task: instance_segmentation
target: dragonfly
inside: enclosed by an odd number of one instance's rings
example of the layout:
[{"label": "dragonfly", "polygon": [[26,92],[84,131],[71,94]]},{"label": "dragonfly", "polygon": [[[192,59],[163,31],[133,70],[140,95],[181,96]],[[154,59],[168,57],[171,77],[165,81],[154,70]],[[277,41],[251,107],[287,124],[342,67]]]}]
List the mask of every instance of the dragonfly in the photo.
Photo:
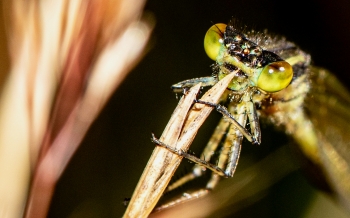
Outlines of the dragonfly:
[{"label": "dragonfly", "polygon": [[[185,152],[172,149],[171,145],[166,145],[153,136],[154,143],[167,149],[196,163],[191,173],[168,187],[167,191],[172,190],[195,178],[202,176],[204,171],[203,167],[210,169],[213,173],[204,190],[211,190],[215,188],[221,177],[232,177],[237,167],[243,140],[244,138],[254,144],[260,144],[263,139],[260,128],[260,120],[270,123],[282,130],[295,140],[303,153],[320,171],[336,195],[337,200],[350,209],[350,136],[347,132],[350,120],[350,95],[347,89],[328,70],[311,65],[311,57],[296,45],[282,37],[271,36],[266,32],[259,33],[245,30],[236,26],[234,21],[230,21],[228,24],[218,23],[209,28],[204,39],[204,47],[208,56],[216,62],[212,66],[213,72],[211,76],[196,78],[183,81],[173,85],[172,90],[176,93],[183,93],[187,89],[201,83],[202,88],[212,86],[229,74],[235,74],[219,104],[197,101],[196,102],[214,107],[219,112],[223,115],[200,157],[198,158]],[[216,164],[209,163],[220,146],[221,150]]]}]

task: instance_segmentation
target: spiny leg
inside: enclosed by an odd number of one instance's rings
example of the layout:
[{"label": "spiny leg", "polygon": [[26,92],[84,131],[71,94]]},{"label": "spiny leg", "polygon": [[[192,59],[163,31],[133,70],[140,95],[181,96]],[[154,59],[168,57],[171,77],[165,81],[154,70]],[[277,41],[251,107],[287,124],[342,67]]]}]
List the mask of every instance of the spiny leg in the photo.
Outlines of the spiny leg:
[{"label": "spiny leg", "polygon": [[[248,117],[251,129],[251,135],[254,140],[253,141],[254,144],[260,144],[261,140],[261,132],[259,122],[254,104],[251,100],[247,101],[244,101],[236,106],[237,110],[237,115],[233,116],[226,108],[211,104],[220,110],[217,110],[228,117],[232,123],[231,127],[224,145],[224,149],[221,153],[219,160],[218,167],[222,169],[224,164],[227,161],[227,163],[225,171],[225,175],[231,177],[233,176],[237,166],[240,154],[243,137],[243,133],[240,127],[246,127],[247,117]],[[217,184],[220,179],[219,174],[213,174],[211,178],[207,184],[207,189],[213,189]],[[226,143],[232,143],[229,147],[229,156],[225,151],[226,147]],[[235,125],[235,123],[238,124],[240,125]],[[227,160],[228,156],[228,162]]]},{"label": "spiny leg", "polygon": [[[260,138],[256,138],[253,136],[257,135],[259,136],[261,135],[255,132],[253,133],[255,134],[250,133],[245,127],[246,126],[241,125],[236,119],[227,109],[227,108],[219,104],[215,104],[210,102],[207,102],[199,100],[195,100],[196,103],[204,104],[215,108],[216,110],[225,116],[229,118],[230,122],[241,132],[246,139],[254,144],[259,144],[261,143]],[[254,103],[250,101],[248,102],[243,101],[243,102],[239,103],[244,105],[249,103],[253,104]],[[255,119],[254,120],[258,121],[257,116],[255,110],[255,108],[253,108],[254,110]],[[254,129],[254,131],[259,131],[260,133],[260,128],[258,129]]]},{"label": "spiny leg", "polygon": [[[200,157],[200,159],[204,160],[209,162],[211,158],[215,152],[222,139],[226,133],[230,123],[223,116],[220,121],[211,137],[208,142],[205,148]],[[166,191],[167,192],[171,191],[194,179],[201,176],[203,171],[203,166],[197,165],[195,165],[191,173],[188,174],[176,181],[170,185],[168,187]]]},{"label": "spiny leg", "polygon": [[201,83],[201,87],[213,86],[214,85],[218,82],[216,78],[212,77],[199,77],[201,78],[196,78],[183,81],[178,83],[171,86],[171,90],[172,88],[173,92],[180,93],[184,91],[184,90],[192,87],[198,84],[199,83]]},{"label": "spiny leg", "polygon": [[250,129],[251,129],[251,133],[256,140],[256,144],[258,145],[261,144],[261,132],[259,120],[254,103],[251,101],[247,102],[246,103],[246,108],[249,121]]},{"label": "spiny leg", "polygon": [[[225,173],[230,177],[232,177],[236,168],[240,154],[242,141],[243,140],[243,136],[239,129],[237,129],[235,125],[231,125],[226,137],[223,147],[223,149],[219,157],[218,167],[222,169],[226,166]],[[237,121],[240,125],[245,126],[247,117],[244,104],[240,104],[236,106],[237,109],[235,118],[236,117]],[[208,182],[206,188],[208,189],[212,189],[216,186],[220,179],[220,175],[213,173],[211,178]]]},{"label": "spiny leg", "polygon": [[218,167],[217,166],[207,162],[206,161],[196,157],[196,156],[189,154],[184,151],[180,149],[179,150],[172,147],[158,140],[152,132],[152,139],[151,137],[152,142],[167,149],[168,150],[193,162],[200,165],[205,167],[222,176],[226,176],[223,170]]},{"label": "spiny leg", "polygon": [[[240,155],[241,147],[243,139],[243,135],[241,131],[234,126],[232,128],[234,129],[232,143],[230,150],[229,158],[228,163],[226,167],[225,173],[231,177],[232,177],[234,173],[238,163],[238,160]],[[241,102],[237,107],[237,114],[236,118],[238,123],[242,126],[246,127],[247,117],[247,111],[246,102]]]}]

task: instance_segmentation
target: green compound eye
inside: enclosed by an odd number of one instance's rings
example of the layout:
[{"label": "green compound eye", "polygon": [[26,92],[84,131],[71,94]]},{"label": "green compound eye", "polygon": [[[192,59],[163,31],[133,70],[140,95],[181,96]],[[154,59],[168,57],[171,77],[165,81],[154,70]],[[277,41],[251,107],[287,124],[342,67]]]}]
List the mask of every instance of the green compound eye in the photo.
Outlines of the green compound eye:
[{"label": "green compound eye", "polygon": [[204,40],[204,46],[206,54],[213,60],[217,60],[216,59],[219,53],[221,45],[222,45],[219,40],[223,38],[223,34],[225,31],[227,25],[225,24],[220,23],[212,26],[209,29],[206,33]]},{"label": "green compound eye", "polygon": [[257,82],[257,86],[263,90],[269,92],[276,92],[281,90],[287,87],[291,81],[293,76],[293,70],[291,65],[285,61],[279,61],[266,65],[262,70]]}]

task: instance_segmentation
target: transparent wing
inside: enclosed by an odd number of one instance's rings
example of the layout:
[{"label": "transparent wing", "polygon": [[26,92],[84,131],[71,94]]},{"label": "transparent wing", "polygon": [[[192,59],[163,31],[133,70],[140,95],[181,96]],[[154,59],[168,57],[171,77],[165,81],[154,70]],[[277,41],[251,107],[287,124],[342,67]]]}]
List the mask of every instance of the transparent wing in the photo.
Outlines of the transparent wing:
[{"label": "transparent wing", "polygon": [[324,69],[313,67],[311,70],[311,80],[312,84],[311,91],[305,102],[305,108],[315,128],[318,140],[318,145],[322,168],[327,178],[328,182],[336,193],[336,197],[350,210],[350,123],[350,95],[348,91],[331,73]]}]

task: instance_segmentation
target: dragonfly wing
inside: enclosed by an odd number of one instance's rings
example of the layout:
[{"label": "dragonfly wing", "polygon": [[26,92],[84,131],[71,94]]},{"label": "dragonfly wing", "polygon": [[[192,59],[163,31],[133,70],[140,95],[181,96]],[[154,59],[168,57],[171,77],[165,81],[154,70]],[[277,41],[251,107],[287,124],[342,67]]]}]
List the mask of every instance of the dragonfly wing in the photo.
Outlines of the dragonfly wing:
[{"label": "dragonfly wing", "polygon": [[305,110],[313,124],[317,135],[320,160],[321,166],[327,178],[329,183],[336,193],[337,198],[350,210],[350,133],[347,132],[350,128],[350,95],[347,89],[329,72],[323,69],[312,67],[310,76],[311,82],[311,86],[310,93],[305,101]]}]

